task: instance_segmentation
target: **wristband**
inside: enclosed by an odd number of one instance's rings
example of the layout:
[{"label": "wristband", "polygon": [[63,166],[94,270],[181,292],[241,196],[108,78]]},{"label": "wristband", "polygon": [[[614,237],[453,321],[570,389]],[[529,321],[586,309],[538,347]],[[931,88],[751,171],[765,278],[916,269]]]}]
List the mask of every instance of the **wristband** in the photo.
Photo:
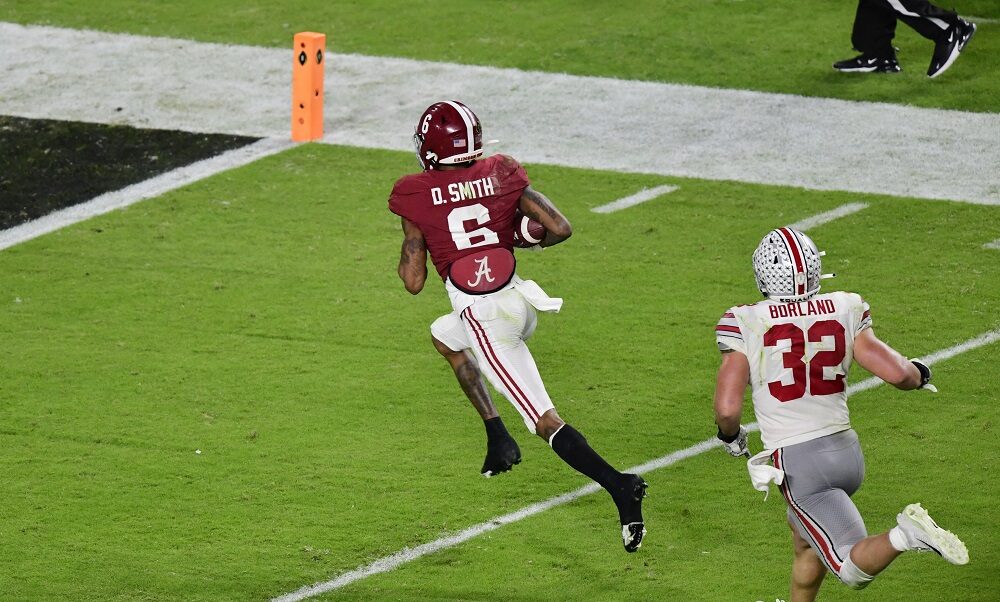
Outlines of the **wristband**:
[{"label": "wristband", "polygon": [[731,443],[736,440],[739,436],[741,432],[739,428],[732,436],[727,436],[722,433],[721,426],[718,430],[717,437],[720,440],[725,443]]}]

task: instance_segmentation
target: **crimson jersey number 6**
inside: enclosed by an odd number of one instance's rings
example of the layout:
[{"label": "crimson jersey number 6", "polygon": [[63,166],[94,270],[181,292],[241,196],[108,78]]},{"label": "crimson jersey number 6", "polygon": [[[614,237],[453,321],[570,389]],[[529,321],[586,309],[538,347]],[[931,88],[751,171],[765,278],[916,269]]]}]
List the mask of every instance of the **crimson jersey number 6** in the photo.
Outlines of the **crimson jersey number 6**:
[{"label": "crimson jersey number 6", "polygon": [[[797,325],[789,323],[775,325],[764,334],[764,344],[768,347],[776,346],[780,340],[788,340],[791,344],[789,350],[781,355],[783,367],[792,370],[793,382],[789,385],[776,380],[768,383],[768,388],[772,396],[782,402],[786,402],[801,398],[808,392],[813,395],[825,395],[838,393],[844,391],[844,374],[838,374],[832,379],[825,379],[824,368],[840,365],[845,356],[845,329],[840,322],[833,320],[816,321],[806,333]],[[806,334],[810,343],[820,342],[824,337],[832,336],[834,340],[834,350],[816,352],[808,365],[804,362]]]}]

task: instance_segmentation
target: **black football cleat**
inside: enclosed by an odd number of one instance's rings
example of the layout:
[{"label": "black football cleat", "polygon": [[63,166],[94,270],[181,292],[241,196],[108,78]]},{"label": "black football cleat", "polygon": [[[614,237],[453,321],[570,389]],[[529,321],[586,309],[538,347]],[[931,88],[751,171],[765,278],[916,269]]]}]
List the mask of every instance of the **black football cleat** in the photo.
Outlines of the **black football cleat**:
[{"label": "black football cleat", "polygon": [[856,57],[837,62],[833,64],[833,68],[841,72],[886,73],[893,73],[900,72],[901,68],[897,60],[894,56],[890,57],[880,57],[864,54]]},{"label": "black football cleat", "polygon": [[632,474],[624,474],[624,479],[613,497],[619,512],[622,529],[622,539],[625,550],[630,553],[635,552],[641,546],[642,540],[646,533],[641,508],[643,499],[646,495],[647,484],[640,476]]},{"label": "black football cleat", "polygon": [[947,32],[947,37],[937,43],[927,74],[931,78],[937,77],[951,66],[976,32],[976,25],[963,19],[959,19]]},{"label": "black football cleat", "polygon": [[521,462],[521,453],[515,440],[511,436],[488,441],[487,450],[487,454],[481,472],[483,476],[488,478],[497,474],[511,470],[512,466]]}]

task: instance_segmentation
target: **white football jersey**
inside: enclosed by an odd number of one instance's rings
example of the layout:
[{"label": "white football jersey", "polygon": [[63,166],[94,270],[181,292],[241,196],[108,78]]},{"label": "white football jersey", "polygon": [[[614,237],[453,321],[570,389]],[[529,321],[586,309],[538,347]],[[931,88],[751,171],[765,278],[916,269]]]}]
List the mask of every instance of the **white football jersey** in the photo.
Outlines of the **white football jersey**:
[{"label": "white football jersey", "polygon": [[749,360],[753,404],[765,448],[770,450],[810,440],[850,428],[847,400],[847,373],[852,362],[855,336],[872,325],[869,306],[858,294],[844,292],[832,292],[818,295],[806,301],[785,303],[768,300],[729,308],[716,327],[716,337],[720,350],[742,352]]}]

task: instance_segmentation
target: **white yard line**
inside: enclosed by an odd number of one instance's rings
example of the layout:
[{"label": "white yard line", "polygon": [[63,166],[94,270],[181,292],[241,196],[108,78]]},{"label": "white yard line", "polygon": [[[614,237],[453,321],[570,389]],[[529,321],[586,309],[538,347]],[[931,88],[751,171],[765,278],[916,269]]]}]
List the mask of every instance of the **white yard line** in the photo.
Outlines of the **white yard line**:
[{"label": "white yard line", "polygon": [[928,365],[932,365],[938,362],[944,361],[963,353],[991,344],[1000,340],[1000,329],[986,332],[979,336],[962,343],[949,348],[928,354],[920,358]]},{"label": "white yard line", "polygon": [[75,223],[131,205],[142,200],[157,196],[224,171],[245,165],[259,159],[282,151],[294,145],[290,140],[263,139],[256,142],[174,170],[115,191],[103,194],[89,201],[54,212],[32,221],[0,231],[0,251]]},{"label": "white yard line", "polygon": [[[445,549],[453,547],[478,536],[594,493],[602,489],[597,483],[592,482],[575,490],[523,508],[514,512],[494,518],[459,532],[413,548],[405,548],[394,554],[387,556],[354,570],[340,575],[332,580],[304,587],[294,592],[274,598],[272,602],[295,602],[340,588],[373,575],[388,572],[423,556]],[[671,465],[679,461],[699,454],[718,445],[718,441],[713,438],[639,466],[628,469],[628,472],[641,473]]]},{"label": "white yard line", "polygon": [[974,23],[979,24],[1000,24],[1000,19],[971,16],[960,15],[965,19]]},{"label": "white yard line", "polygon": [[632,195],[628,196],[598,207],[592,208],[591,211],[596,213],[605,214],[614,212],[631,207],[677,190],[678,186],[668,185],[663,185],[648,189],[643,189]]},{"label": "white yard line", "polygon": [[[478,536],[600,491],[601,487],[594,482],[575,490],[523,508],[514,512],[494,518],[454,534],[411,548],[406,548],[351,571],[342,574],[330,580],[303,587],[296,591],[273,598],[271,602],[297,602],[327,592],[338,589],[371,576],[391,571],[403,565],[435,552],[456,546]],[[637,466],[626,469],[626,472],[643,474],[672,465],[680,461],[700,454],[721,444],[713,437],[686,448]],[[990,331],[951,347],[927,354],[922,358],[927,365],[932,365],[969,351],[1000,341],[1000,329]],[[875,376],[848,386],[848,396],[872,389],[885,383]],[[752,433],[760,428],[757,423],[745,425]]]},{"label": "white yard line", "polygon": [[790,225],[794,228],[804,232],[810,229],[827,223],[834,220],[860,211],[868,207],[868,203],[858,203],[846,204],[829,211],[812,216]]},{"label": "white yard line", "polygon": [[[417,118],[430,102],[458,97],[477,111],[488,137],[501,139],[497,151],[510,153],[523,162],[671,176],[679,176],[1000,205],[1000,145],[996,144],[1000,115],[673,84],[367,56],[327,54],[325,142],[361,147],[412,151],[411,136]],[[211,44],[182,40],[0,23],[0,114],[266,137],[289,136],[291,49]]]},{"label": "white yard line", "polygon": [[983,244],[983,248],[990,249],[996,249],[1000,250],[1000,239],[998,239],[988,243]]}]

